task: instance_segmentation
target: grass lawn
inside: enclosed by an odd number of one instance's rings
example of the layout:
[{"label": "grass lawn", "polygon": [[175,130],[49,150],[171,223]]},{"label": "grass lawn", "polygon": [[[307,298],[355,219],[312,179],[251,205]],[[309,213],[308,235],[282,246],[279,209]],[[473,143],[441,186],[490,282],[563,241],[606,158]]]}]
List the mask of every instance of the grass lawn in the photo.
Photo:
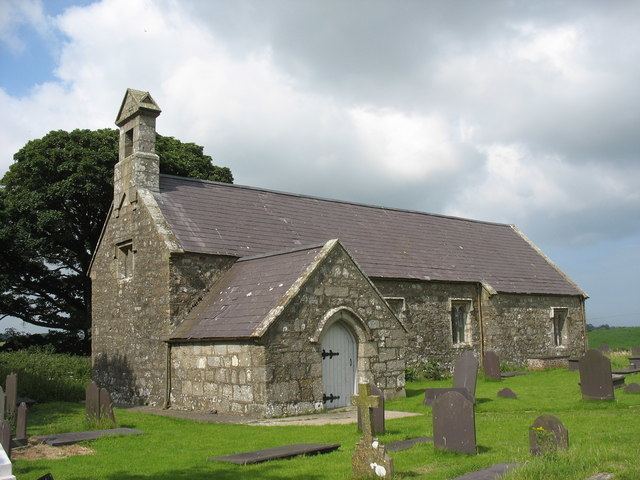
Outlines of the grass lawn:
[{"label": "grass lawn", "polygon": [[613,327],[609,329],[599,329],[588,332],[589,348],[596,348],[603,344],[608,344],[612,350],[627,350],[634,346],[640,346],[640,327]]},{"label": "grass lawn", "polygon": [[[407,451],[392,453],[398,478],[442,480],[500,462],[519,462],[524,466],[504,479],[512,480],[554,479],[583,480],[596,472],[614,472],[617,480],[636,480],[640,478],[640,463],[638,459],[638,440],[640,436],[640,397],[616,390],[616,402],[587,402],[580,400],[577,372],[554,370],[493,382],[478,379],[476,419],[479,454],[472,457],[434,451],[433,444],[418,445]],[[86,444],[95,449],[95,454],[58,460],[16,461],[13,469],[19,480],[33,480],[50,471],[57,480],[103,479],[118,480],[281,479],[350,479],[350,458],[358,438],[353,425],[266,427],[207,424],[131,412],[121,409],[117,413],[119,425],[142,429],[146,433],[139,437],[108,438]],[[207,457],[301,442],[341,443],[341,450],[326,455],[277,461],[246,467],[206,462]],[[423,389],[428,386],[448,386],[450,381],[410,383],[407,388],[407,398],[386,402],[389,409],[419,412],[424,416],[387,421],[387,434],[381,437],[382,442],[432,434],[431,409],[422,405]],[[541,413],[555,413],[569,429],[570,450],[551,458],[532,458],[528,453],[528,426]],[[83,405],[68,403],[52,403],[34,406],[31,412],[29,431],[31,435],[83,429]],[[508,386],[519,394],[518,400],[496,398],[496,391]],[[627,383],[640,381],[640,375],[627,377]]]}]

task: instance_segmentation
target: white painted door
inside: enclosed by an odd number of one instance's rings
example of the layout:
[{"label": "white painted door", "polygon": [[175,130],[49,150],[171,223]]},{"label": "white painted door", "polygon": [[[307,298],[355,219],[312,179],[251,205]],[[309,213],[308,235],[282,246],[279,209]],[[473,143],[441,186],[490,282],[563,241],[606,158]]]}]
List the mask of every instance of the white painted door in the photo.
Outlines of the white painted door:
[{"label": "white painted door", "polygon": [[351,405],[351,397],[355,390],[357,358],[357,347],[355,338],[345,325],[340,322],[334,322],[323,335],[321,344],[322,348],[323,384],[323,398],[325,408],[335,408]]}]

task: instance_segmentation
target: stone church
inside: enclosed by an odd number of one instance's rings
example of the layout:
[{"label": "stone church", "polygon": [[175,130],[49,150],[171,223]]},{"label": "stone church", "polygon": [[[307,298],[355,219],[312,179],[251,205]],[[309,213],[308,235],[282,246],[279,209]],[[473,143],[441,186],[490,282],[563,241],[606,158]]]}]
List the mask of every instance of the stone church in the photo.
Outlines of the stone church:
[{"label": "stone church", "polygon": [[348,405],[357,382],[373,381],[390,397],[404,395],[404,372],[407,365],[432,360],[447,365],[461,350],[470,349],[480,357],[483,350],[495,350],[503,360],[523,362],[530,358],[577,355],[585,349],[585,300],[588,296],[513,225],[459,218],[159,174],[159,159],[155,152],[156,120],[161,111],[149,93],[128,89],[115,121],[120,130],[119,160],[114,173],[114,199],[91,265],[93,324],[92,360],[96,381],[113,391],[116,401],[244,415],[269,416],[293,415]]}]

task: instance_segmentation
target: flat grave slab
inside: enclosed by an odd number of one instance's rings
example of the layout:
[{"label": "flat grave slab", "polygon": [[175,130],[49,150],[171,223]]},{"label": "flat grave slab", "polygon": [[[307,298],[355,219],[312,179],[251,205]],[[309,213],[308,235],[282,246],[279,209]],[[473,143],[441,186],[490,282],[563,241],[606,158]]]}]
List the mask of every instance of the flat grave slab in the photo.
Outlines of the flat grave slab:
[{"label": "flat grave slab", "polygon": [[73,432],[34,437],[34,439],[51,446],[57,446],[70,445],[84,441],[88,441],[106,437],[139,435],[144,433],[142,431],[137,429],[127,428],[115,428],[116,429],[86,431],[84,432]]},{"label": "flat grave slab", "polygon": [[527,375],[529,373],[526,371],[510,371],[508,372],[502,372],[501,375],[502,378],[511,378],[517,376]]},{"label": "flat grave slab", "polygon": [[311,455],[327,453],[337,450],[340,446],[339,444],[295,444],[291,445],[287,445],[255,451],[223,456],[211,457],[207,461],[225,462],[240,465],[252,464],[281,459],[286,459],[302,455]]},{"label": "flat grave slab", "polygon": [[513,469],[518,467],[518,464],[511,463],[509,464],[496,464],[488,468],[481,470],[473,472],[468,473],[462,476],[457,477],[453,480],[495,480],[501,478],[504,474]]},{"label": "flat grave slab", "polygon": [[428,443],[433,441],[433,437],[416,437],[398,441],[392,442],[386,446],[387,451],[401,451],[406,450],[412,447],[417,444]]},{"label": "flat grave slab", "polygon": [[613,369],[612,374],[617,375],[626,375],[631,374],[640,373],[640,368],[626,368],[628,369],[614,370]]}]

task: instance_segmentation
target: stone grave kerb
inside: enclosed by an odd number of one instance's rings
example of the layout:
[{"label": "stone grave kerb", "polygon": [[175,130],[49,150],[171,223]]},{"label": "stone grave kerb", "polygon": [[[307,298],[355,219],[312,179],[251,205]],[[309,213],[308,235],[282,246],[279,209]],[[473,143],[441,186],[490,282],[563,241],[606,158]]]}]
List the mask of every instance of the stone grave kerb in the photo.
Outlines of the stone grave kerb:
[{"label": "stone grave kerb", "polygon": [[371,395],[371,386],[367,383],[361,383],[358,388],[358,394],[352,396],[352,404],[357,407],[360,412],[362,423],[362,431],[364,439],[372,439],[373,435],[373,419],[371,413],[371,408],[379,408],[381,405],[381,400],[379,396],[375,395]]}]

